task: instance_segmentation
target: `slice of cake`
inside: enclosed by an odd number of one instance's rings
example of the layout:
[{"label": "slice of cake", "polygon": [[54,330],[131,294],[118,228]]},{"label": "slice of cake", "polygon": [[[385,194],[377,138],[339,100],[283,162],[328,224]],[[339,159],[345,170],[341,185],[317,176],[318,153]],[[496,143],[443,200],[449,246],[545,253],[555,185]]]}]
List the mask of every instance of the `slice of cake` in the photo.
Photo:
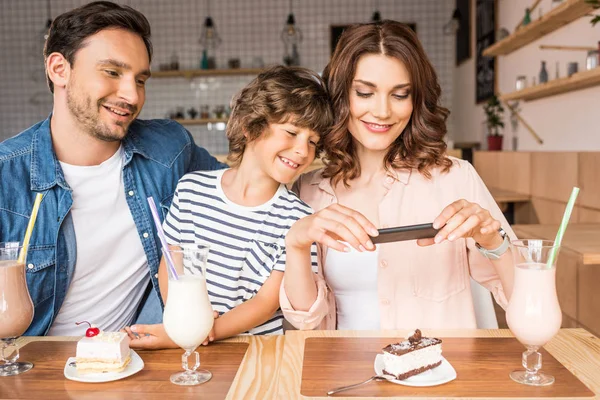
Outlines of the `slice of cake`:
[{"label": "slice of cake", "polygon": [[130,340],[127,334],[122,332],[104,332],[100,331],[97,335],[90,337],[84,337],[77,342],[76,359],[76,366],[77,372],[85,374],[90,373],[115,372],[119,372],[123,371],[130,361],[130,350],[129,346]]},{"label": "slice of cake", "polygon": [[382,349],[384,366],[383,374],[392,376],[398,380],[402,380],[434,368],[440,365],[442,361],[442,355],[441,340],[437,338],[432,338],[422,337],[421,331],[417,329],[407,340],[395,344],[391,344]]}]

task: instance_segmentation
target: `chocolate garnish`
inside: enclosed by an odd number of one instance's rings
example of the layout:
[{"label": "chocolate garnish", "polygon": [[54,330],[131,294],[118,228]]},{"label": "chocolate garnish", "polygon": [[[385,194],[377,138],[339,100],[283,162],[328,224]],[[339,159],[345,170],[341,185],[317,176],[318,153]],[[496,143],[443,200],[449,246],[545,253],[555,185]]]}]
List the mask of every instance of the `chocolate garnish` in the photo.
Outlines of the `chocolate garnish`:
[{"label": "chocolate garnish", "polygon": [[409,342],[412,343],[417,343],[421,341],[422,337],[421,331],[418,329],[416,329],[413,335],[408,338]]}]

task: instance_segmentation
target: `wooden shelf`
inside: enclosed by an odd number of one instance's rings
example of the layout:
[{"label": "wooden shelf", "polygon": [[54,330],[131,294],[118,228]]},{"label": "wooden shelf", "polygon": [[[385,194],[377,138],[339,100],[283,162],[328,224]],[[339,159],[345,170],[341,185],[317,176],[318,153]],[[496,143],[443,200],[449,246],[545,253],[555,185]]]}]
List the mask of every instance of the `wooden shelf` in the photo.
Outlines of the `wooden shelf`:
[{"label": "wooden shelf", "polygon": [[564,2],[537,20],[533,21],[527,25],[520,28],[509,36],[482,51],[484,56],[495,56],[508,54],[579,18],[593,10],[593,7],[584,0],[565,0]]},{"label": "wooden shelf", "polygon": [[212,123],[227,123],[228,119],[218,118],[209,118],[205,119],[175,119],[173,120],[183,125],[202,125]]},{"label": "wooden shelf", "polygon": [[239,68],[235,69],[208,69],[186,70],[181,70],[159,71],[152,72],[152,77],[156,78],[179,77],[189,78],[198,77],[225,76],[254,75],[257,75],[264,70],[261,68]]},{"label": "wooden shelf", "polygon": [[576,73],[571,76],[557,79],[518,91],[513,92],[501,95],[500,99],[505,101],[514,100],[518,100],[529,101],[582,89],[598,85],[600,85],[600,66],[594,69]]}]

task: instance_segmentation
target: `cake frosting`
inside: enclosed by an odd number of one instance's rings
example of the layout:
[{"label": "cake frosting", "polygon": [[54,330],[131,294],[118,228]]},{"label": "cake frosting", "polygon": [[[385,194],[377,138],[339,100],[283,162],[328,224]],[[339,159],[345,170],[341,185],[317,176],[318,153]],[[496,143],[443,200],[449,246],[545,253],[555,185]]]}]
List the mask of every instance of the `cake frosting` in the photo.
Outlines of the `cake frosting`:
[{"label": "cake frosting", "polygon": [[130,360],[130,350],[129,346],[130,340],[127,334],[123,332],[101,332],[93,337],[84,337],[77,342],[76,359],[76,368],[79,373],[119,372],[125,369]]},{"label": "cake frosting", "polygon": [[383,374],[392,376],[399,381],[434,368],[440,365],[442,360],[442,351],[441,340],[437,338],[432,338],[422,337],[421,331],[417,329],[404,341],[386,346],[383,350],[383,361],[384,363]]}]

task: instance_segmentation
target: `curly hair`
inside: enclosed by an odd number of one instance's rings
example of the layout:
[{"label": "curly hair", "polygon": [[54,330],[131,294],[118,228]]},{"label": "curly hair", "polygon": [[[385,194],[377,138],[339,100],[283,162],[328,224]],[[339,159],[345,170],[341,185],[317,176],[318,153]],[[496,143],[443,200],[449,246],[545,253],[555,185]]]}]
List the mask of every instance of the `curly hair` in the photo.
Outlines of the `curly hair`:
[{"label": "curly hair", "polygon": [[416,35],[407,25],[392,20],[385,20],[373,23],[353,25],[347,28],[341,36],[330,61],[323,71],[323,77],[330,95],[335,116],[334,125],[327,135],[322,138],[326,158],[323,177],[332,179],[333,186],[342,181],[345,186],[349,186],[348,182],[360,176],[361,170],[352,136],[347,127],[350,116],[349,96],[357,65],[361,57],[368,54],[379,54],[396,58],[404,64],[410,74],[413,112],[407,126],[402,133],[389,148],[384,158],[385,169],[416,169],[426,177],[431,178],[430,169],[440,165],[447,172],[453,163],[445,156],[446,146],[443,138],[447,131],[445,122],[449,114],[448,110],[439,104],[441,89],[434,69],[427,57]]},{"label": "curly hair", "polygon": [[[104,29],[113,28],[121,28],[137,34],[142,38],[151,62],[153,50],[151,39],[151,30],[149,22],[142,13],[128,6],[123,6],[107,1],[95,1],[57,16],[53,21],[50,27],[43,52],[45,62],[51,53],[57,52],[63,55],[69,64],[73,65],[77,51],[83,47],[87,38]],[[46,73],[47,83],[50,90],[54,94],[54,84]]]},{"label": "curly hair", "polygon": [[[334,117],[323,80],[314,72],[306,68],[296,67],[275,66],[262,72],[233,98],[231,105],[232,110],[226,129],[229,142],[229,152],[228,159],[232,167],[238,166],[241,162],[247,144],[259,138],[272,122],[281,124],[290,122],[299,127],[310,129],[321,136],[326,135],[333,123]],[[320,140],[316,150],[317,157],[321,150]]]}]

